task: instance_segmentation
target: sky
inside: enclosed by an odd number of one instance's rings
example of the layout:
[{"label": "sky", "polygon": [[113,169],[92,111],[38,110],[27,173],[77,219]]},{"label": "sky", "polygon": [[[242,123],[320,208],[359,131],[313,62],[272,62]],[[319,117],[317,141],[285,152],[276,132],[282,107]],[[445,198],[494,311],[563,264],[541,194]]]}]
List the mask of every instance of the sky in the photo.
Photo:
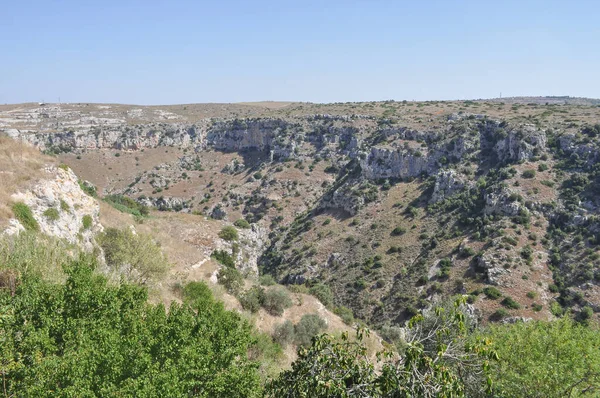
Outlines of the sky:
[{"label": "sky", "polygon": [[141,104],[166,104],[276,100],[282,101],[335,102],[383,100],[441,100],[487,98],[528,95],[566,95],[599,98],[600,94],[600,1],[574,0],[427,1],[379,0],[262,0],[166,1],[106,0],[102,1],[72,0],[20,1],[0,0],[0,103],[40,102],[95,102]]}]

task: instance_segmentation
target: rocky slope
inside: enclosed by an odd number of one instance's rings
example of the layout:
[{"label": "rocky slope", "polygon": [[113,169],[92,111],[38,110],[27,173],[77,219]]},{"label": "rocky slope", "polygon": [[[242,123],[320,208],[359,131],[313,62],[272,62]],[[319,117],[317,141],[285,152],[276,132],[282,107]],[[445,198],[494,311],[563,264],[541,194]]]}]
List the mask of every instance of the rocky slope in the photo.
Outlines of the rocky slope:
[{"label": "rocky slope", "polygon": [[151,118],[131,109],[101,122],[99,113],[74,120],[57,112],[21,128],[4,114],[4,129],[8,134],[56,154],[85,178],[94,181],[104,193],[127,195],[147,205],[163,210],[186,212],[231,222],[243,217],[253,224],[245,240],[255,243],[240,264],[269,273],[286,283],[326,282],[334,291],[336,304],[349,307],[360,317],[375,324],[401,323],[418,309],[456,293],[470,293],[470,300],[486,319],[496,320],[503,304],[483,292],[491,285],[520,305],[509,310],[512,317],[551,318],[567,306],[577,313],[587,306],[600,310],[600,266],[596,163],[600,154],[596,124],[600,118],[600,108],[588,105],[559,105],[479,103],[452,103],[297,104],[245,118],[221,113],[216,117],[193,117],[177,108]]}]

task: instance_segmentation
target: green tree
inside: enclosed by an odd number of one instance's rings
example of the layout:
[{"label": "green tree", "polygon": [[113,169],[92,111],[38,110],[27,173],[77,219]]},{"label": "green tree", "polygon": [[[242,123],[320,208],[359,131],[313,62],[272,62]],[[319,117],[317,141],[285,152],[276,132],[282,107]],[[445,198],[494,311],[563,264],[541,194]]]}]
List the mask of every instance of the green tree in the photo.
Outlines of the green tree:
[{"label": "green tree", "polygon": [[94,272],[94,260],[90,257],[81,257],[64,268],[68,277],[65,284],[51,284],[31,275],[23,279],[14,296],[0,290],[0,371],[4,396],[42,397],[67,396],[75,397],[126,396],[150,397],[175,396],[220,397],[260,397],[260,379],[255,362],[249,360],[247,354],[253,343],[250,325],[233,312],[226,311],[221,304],[199,300],[183,305],[173,303],[167,312],[163,305],[147,304],[147,290],[141,286],[125,283],[118,285],[108,284],[105,278]]},{"label": "green tree", "polygon": [[114,269],[125,274],[129,280],[139,283],[145,284],[158,279],[165,274],[168,269],[169,265],[167,258],[162,252],[159,245],[154,241],[150,235],[132,232],[129,228],[118,229],[114,228],[107,228],[104,232],[99,235],[97,240],[104,251],[107,264]]},{"label": "green tree", "polygon": [[553,322],[532,322],[493,326],[484,336],[491,339],[500,359],[491,366],[488,373],[493,381],[496,395],[504,397],[563,397],[598,396],[600,392],[600,334],[598,330],[580,325],[566,317]]}]

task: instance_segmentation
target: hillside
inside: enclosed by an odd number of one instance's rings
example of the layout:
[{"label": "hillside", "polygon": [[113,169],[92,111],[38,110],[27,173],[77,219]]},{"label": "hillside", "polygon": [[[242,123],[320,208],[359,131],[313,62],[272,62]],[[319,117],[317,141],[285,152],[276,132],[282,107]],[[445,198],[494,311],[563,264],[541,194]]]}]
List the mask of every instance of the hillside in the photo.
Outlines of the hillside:
[{"label": "hillside", "polygon": [[[256,387],[306,360],[306,351],[296,349],[310,344],[310,338],[324,331],[338,336],[352,331],[365,325],[377,331],[365,340],[365,363],[376,363],[375,353],[390,348],[402,364],[406,348],[426,330],[406,322],[420,313],[428,326],[438,305],[449,311],[442,327],[478,333],[477,325],[513,324],[519,321],[569,319],[585,325],[596,324],[600,307],[600,235],[597,166],[600,155],[600,106],[571,99],[522,97],[511,101],[395,102],[319,104],[297,103],[199,104],[145,107],[107,104],[25,104],[0,106],[0,147],[1,182],[0,198],[1,254],[10,268],[0,267],[0,288],[18,299],[18,283],[35,290],[37,276],[49,283],[73,283],[74,271],[89,266],[109,283],[96,294],[111,294],[112,286],[142,286],[146,294],[135,303],[176,308],[181,303],[225,317],[250,325],[242,347],[257,364]],[[482,376],[479,361],[471,379],[460,379],[470,396],[479,396]],[[91,254],[96,260],[70,267],[61,266],[79,252]],[[322,339],[323,348],[350,353],[357,347]],[[499,341],[521,329],[490,329]],[[454,325],[450,314],[458,308],[468,322]],[[466,302],[452,310],[449,303],[459,295]],[[288,388],[287,382],[281,380],[268,388]],[[194,301],[193,295],[210,295],[209,301]],[[384,375],[390,361],[375,365]],[[533,322],[524,333],[540,333]],[[211,307],[222,302],[227,312]],[[459,351],[473,343],[459,342]],[[494,349],[506,350],[508,343]]]},{"label": "hillside", "polygon": [[[394,102],[331,104],[219,104],[148,107],[84,104],[4,107],[0,119],[5,133],[35,145],[72,167],[78,176],[95,184],[102,195],[121,194],[160,210],[188,213],[189,222],[208,216],[225,224],[244,218],[252,224],[253,240],[260,243],[254,254],[238,260],[238,267],[270,274],[284,284],[308,284],[323,280],[333,291],[336,305],[352,308],[355,315],[373,325],[400,324],[420,309],[457,292],[471,293],[470,300],[486,320],[505,313],[500,301],[482,293],[489,285],[518,304],[508,311],[511,318],[550,319],[564,309],[600,308],[600,294],[596,228],[595,167],[598,155],[597,128],[600,112],[598,106],[557,104],[550,99],[526,103],[470,102]],[[204,254],[218,246],[210,242]]]}]

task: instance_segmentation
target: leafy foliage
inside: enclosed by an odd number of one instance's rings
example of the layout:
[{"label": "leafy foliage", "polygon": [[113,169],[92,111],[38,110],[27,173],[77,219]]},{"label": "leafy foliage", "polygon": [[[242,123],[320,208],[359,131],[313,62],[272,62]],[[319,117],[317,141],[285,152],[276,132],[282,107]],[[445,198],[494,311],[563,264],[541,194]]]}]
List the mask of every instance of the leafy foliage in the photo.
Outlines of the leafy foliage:
[{"label": "leafy foliage", "polygon": [[309,347],[300,349],[298,358],[293,364],[291,369],[283,372],[267,386],[267,397],[445,397],[471,395],[483,395],[490,385],[482,382],[483,370],[488,368],[490,361],[497,358],[488,340],[478,337],[470,340],[466,337],[473,326],[466,316],[463,297],[451,304],[414,317],[408,326],[404,349],[399,357],[388,351],[377,355],[381,372],[375,372],[375,364],[369,359],[363,341],[368,331],[358,328],[355,340],[351,340],[346,332],[338,340],[327,334],[315,337]]},{"label": "leafy foliage", "polygon": [[222,229],[219,233],[219,237],[227,241],[237,241],[239,237],[237,231],[234,227],[230,226],[226,226],[222,228]]},{"label": "leafy foliage", "polygon": [[309,289],[309,293],[317,298],[321,303],[327,307],[330,307],[333,303],[333,294],[330,288],[324,284],[320,283],[313,286]]},{"label": "leafy foliage", "polygon": [[120,195],[109,195],[104,198],[105,203],[106,202],[116,209],[122,212],[131,214],[138,217],[143,217],[148,216],[149,212],[148,207],[143,205],[132,199],[126,196]]},{"label": "leafy foliage", "polygon": [[221,304],[193,301],[192,306],[173,303],[168,311],[161,305],[147,305],[147,293],[144,288],[125,283],[117,286],[108,285],[105,278],[94,273],[93,259],[83,257],[72,262],[65,268],[68,278],[65,284],[52,284],[33,277],[24,278],[15,296],[0,292],[0,367],[3,377],[3,387],[5,396],[34,396],[38,397],[63,396],[148,396],[258,397],[260,390],[260,380],[256,364],[247,358],[247,352],[252,343],[250,326],[236,314],[225,310]]},{"label": "leafy foliage", "polygon": [[276,287],[266,291],[264,295],[264,299],[263,304],[264,308],[272,315],[277,316],[281,316],[286,308],[291,307],[292,303],[291,299],[288,292],[285,288],[280,287]]},{"label": "leafy foliage", "polygon": [[108,265],[115,270],[126,275],[129,280],[144,284],[149,283],[161,277],[167,270],[169,266],[167,259],[156,242],[148,235],[140,233],[134,233],[128,228],[119,229],[113,228],[107,228],[103,233],[99,234],[97,240],[104,251],[106,260]]},{"label": "leafy foliage", "polygon": [[500,361],[492,364],[488,372],[494,383],[494,390],[498,396],[515,397],[563,397],[596,396],[600,393],[600,333],[596,330],[582,326],[566,317],[553,322],[531,322],[494,326],[484,335],[492,340],[494,349],[499,353]]},{"label": "leafy foliage", "polygon": [[306,346],[310,344],[312,338],[319,334],[327,328],[327,323],[317,314],[306,314],[302,316],[299,322],[295,327],[295,337],[294,342],[299,346]]}]

